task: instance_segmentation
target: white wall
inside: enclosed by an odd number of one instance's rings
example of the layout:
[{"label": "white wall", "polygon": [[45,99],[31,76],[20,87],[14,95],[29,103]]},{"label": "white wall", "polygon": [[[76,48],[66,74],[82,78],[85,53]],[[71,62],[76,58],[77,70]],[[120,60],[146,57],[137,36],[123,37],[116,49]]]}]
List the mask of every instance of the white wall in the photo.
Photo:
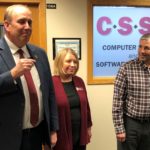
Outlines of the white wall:
[{"label": "white wall", "polygon": [[46,10],[47,24],[47,39],[48,51],[47,49],[49,59],[50,61],[52,71],[53,69],[53,61],[52,56],[53,52],[52,45],[52,38],[57,37],[78,37],[82,39],[82,49],[81,47],[82,53],[82,58],[80,62],[80,68],[78,74],[80,76],[84,79],[87,88],[90,106],[91,106],[92,120],[93,118],[92,138],[91,142],[88,146],[87,150],[116,150],[116,144],[114,130],[112,120],[111,108],[112,104],[113,89],[113,85],[87,85],[87,0],[46,0],[46,3],[55,3],[57,8],[58,9],[48,9]]}]

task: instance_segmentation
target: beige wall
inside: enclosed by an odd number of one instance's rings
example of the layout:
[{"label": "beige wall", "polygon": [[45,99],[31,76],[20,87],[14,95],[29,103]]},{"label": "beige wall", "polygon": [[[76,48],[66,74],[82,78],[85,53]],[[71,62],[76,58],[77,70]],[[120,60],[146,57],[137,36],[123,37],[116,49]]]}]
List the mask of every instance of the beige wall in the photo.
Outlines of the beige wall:
[{"label": "beige wall", "polygon": [[54,3],[57,5],[57,9],[48,9],[46,10],[47,30],[47,40],[48,50],[47,50],[51,66],[52,71],[53,69],[53,63],[52,56],[53,52],[52,45],[52,38],[55,37],[78,37],[82,39],[82,58],[80,62],[80,68],[78,74],[80,76],[84,79],[87,88],[90,106],[91,106],[91,111],[93,120],[92,137],[91,143],[88,146],[87,150],[116,150],[115,138],[113,125],[112,122],[112,116],[111,111],[113,91],[113,85],[87,85],[87,0],[46,0],[47,3]]}]

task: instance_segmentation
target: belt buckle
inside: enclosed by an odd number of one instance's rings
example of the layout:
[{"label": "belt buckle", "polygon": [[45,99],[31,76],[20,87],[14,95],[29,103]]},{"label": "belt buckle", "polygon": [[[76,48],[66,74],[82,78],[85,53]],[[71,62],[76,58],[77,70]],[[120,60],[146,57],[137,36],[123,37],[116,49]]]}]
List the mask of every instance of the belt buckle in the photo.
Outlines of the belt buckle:
[{"label": "belt buckle", "polygon": [[26,129],[24,129],[24,133],[25,133],[29,135],[30,134],[30,130],[32,129],[28,128]]}]

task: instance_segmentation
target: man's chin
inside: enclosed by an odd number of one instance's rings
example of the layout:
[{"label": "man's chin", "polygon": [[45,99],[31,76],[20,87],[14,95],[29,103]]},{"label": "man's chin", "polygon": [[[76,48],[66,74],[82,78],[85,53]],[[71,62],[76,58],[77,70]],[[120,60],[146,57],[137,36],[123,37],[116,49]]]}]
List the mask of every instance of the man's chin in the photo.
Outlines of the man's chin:
[{"label": "man's chin", "polygon": [[146,58],[144,57],[139,58],[140,61],[146,61]]},{"label": "man's chin", "polygon": [[140,60],[140,61],[145,63],[150,62],[150,58],[143,58],[138,60]]},{"label": "man's chin", "polygon": [[29,42],[29,38],[25,37],[24,37],[20,40],[24,43],[28,43]]}]

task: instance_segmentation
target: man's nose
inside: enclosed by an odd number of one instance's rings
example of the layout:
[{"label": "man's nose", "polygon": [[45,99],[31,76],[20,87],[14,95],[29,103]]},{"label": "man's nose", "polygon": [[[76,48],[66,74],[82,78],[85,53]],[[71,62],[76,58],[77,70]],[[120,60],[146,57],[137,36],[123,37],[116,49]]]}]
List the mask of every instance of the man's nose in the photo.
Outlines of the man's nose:
[{"label": "man's nose", "polygon": [[140,48],[141,53],[145,53],[145,49],[144,48]]},{"label": "man's nose", "polygon": [[29,22],[27,21],[26,20],[25,27],[27,28],[31,28],[31,26]]}]

